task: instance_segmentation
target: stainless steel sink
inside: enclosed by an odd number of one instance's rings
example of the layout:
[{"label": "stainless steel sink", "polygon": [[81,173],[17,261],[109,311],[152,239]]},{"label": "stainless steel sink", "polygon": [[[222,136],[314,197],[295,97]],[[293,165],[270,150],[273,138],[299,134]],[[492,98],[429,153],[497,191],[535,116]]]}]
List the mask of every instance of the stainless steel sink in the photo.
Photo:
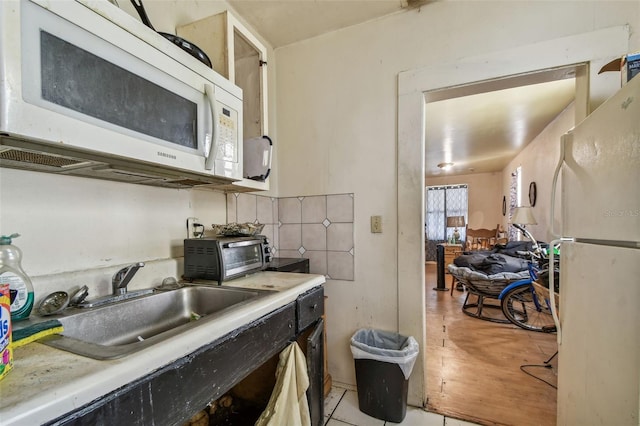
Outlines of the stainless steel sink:
[{"label": "stainless steel sink", "polygon": [[115,359],[166,340],[171,337],[210,321],[235,308],[271,293],[267,291],[238,289],[225,287],[188,286],[176,290],[160,292],[99,307],[86,309],[71,309],[58,319],[64,327],[63,333],[40,340],[41,343],[95,359]]}]

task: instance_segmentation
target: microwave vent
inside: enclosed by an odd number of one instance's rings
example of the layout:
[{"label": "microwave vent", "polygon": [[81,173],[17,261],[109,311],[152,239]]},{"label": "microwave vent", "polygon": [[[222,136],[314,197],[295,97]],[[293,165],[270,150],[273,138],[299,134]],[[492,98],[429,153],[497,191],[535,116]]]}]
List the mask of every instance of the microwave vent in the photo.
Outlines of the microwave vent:
[{"label": "microwave vent", "polygon": [[176,189],[187,189],[196,187],[216,189],[222,185],[230,183],[227,179],[214,176],[196,174],[188,171],[182,171],[170,168],[164,168],[127,159],[103,156],[89,152],[79,151],[73,151],[63,145],[52,145],[21,139],[0,133],[0,167],[83,177]]},{"label": "microwave vent", "polygon": [[192,179],[182,179],[178,180],[173,180],[172,183],[178,185],[186,187],[191,187],[205,184],[205,182],[200,181]]},{"label": "microwave vent", "polygon": [[10,149],[2,152],[0,152],[0,160],[13,161],[23,163],[28,163],[51,167],[62,168],[79,165],[86,162],[75,159],[49,155],[21,150]]},{"label": "microwave vent", "polygon": [[100,174],[101,173],[107,175],[116,175],[122,178],[122,180],[130,180],[134,181],[139,180],[143,180],[158,179],[158,177],[149,173],[132,171],[127,170],[115,167],[108,165],[103,166],[94,168],[95,172]]},{"label": "microwave vent", "polygon": [[154,172],[143,170],[130,170],[124,167],[108,165],[96,167],[90,172],[84,174],[87,176],[91,174],[97,177],[126,182],[152,185],[154,186],[172,188],[190,188],[197,185],[202,185],[204,182],[193,179],[182,178],[170,176],[163,176],[158,169]]}]

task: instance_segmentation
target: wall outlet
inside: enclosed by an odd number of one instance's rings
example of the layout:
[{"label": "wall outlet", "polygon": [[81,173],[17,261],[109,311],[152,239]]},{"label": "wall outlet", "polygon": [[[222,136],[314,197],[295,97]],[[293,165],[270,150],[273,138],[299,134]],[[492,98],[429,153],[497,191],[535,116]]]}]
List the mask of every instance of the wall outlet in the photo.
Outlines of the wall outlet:
[{"label": "wall outlet", "polygon": [[382,217],[380,216],[371,216],[371,233],[382,233]]},{"label": "wall outlet", "polygon": [[186,222],[187,232],[187,238],[196,238],[200,235],[196,233],[198,230],[194,225],[200,223],[199,219],[195,217],[189,217]]}]

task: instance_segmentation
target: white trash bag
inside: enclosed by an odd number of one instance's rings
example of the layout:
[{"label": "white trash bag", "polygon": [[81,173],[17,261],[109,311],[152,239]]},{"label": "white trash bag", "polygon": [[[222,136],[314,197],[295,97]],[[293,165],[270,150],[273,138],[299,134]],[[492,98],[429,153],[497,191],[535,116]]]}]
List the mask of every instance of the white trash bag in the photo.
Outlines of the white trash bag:
[{"label": "white trash bag", "polygon": [[396,333],[381,330],[369,329],[360,329],[351,337],[351,349],[354,359],[368,359],[397,364],[401,369],[404,375],[405,379],[409,378],[419,351],[419,347],[417,341],[411,336],[407,337]]}]

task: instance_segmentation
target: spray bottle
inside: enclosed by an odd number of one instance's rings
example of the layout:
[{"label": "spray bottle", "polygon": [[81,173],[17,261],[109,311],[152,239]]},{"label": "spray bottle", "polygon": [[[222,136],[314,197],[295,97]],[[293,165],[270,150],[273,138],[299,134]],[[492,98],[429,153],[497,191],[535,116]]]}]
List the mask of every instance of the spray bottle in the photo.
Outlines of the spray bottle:
[{"label": "spray bottle", "polygon": [[13,238],[19,237],[19,234],[12,234],[11,236],[0,236],[0,283],[5,283],[10,285],[11,301],[10,309],[11,315],[11,321],[17,321],[27,319],[29,316],[33,307],[34,299],[34,290],[31,281],[22,268],[21,263],[22,253],[19,248],[11,244]]}]

